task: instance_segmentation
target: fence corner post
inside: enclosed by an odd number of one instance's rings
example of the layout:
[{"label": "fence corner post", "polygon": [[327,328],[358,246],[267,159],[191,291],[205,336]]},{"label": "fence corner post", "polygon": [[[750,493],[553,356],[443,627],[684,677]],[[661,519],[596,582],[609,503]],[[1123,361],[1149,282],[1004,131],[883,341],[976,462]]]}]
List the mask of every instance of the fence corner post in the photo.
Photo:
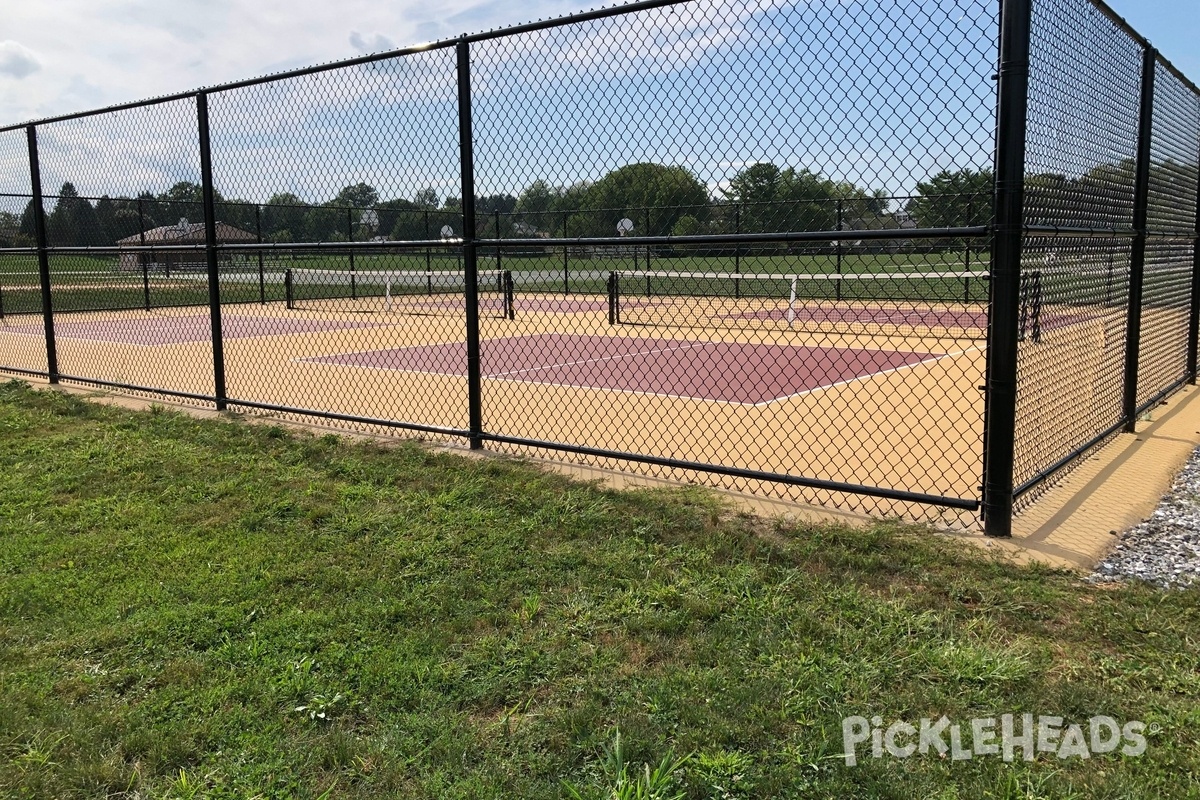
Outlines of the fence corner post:
[{"label": "fence corner post", "polygon": [[227,406],[219,276],[215,211],[215,198],[212,172],[207,92],[199,92],[197,98],[198,128],[205,231],[205,246],[212,340],[214,376],[214,398],[217,411],[225,411]]},{"label": "fence corner post", "polygon": [[1138,138],[1134,182],[1133,235],[1130,258],[1130,276],[1124,369],[1124,385],[1122,405],[1122,418],[1125,424],[1124,431],[1136,433],[1140,343],[1141,339],[1141,310],[1143,294],[1145,255],[1147,242],[1147,226],[1153,121],[1154,78],[1157,61],[1157,50],[1147,47],[1143,52]]},{"label": "fence corner post", "polygon": [[60,377],[57,357],[48,251],[48,238],[43,197],[36,129],[33,124],[26,127],[32,196],[31,201],[33,211],[39,270],[39,277],[47,362],[47,379],[50,384],[58,384]]},{"label": "fence corner post", "polygon": [[470,58],[470,47],[466,38],[460,38],[456,46],[456,55],[460,144],[461,194],[461,208],[463,217],[462,251],[464,271],[464,292],[466,327],[469,433],[469,445],[472,450],[482,448],[482,400],[480,338],[478,303],[478,271],[476,233]]},{"label": "fence corner post", "polygon": [[[1200,173],[1198,173],[1194,228],[1193,259],[1191,285],[1188,340],[1187,345],[1187,372],[1188,380],[1191,385],[1197,385],[1197,362],[1200,333]],[[1200,165],[1200,151],[1197,155],[1197,164]],[[1200,95],[1196,102],[1200,105]]]},{"label": "fence corner post", "polygon": [[992,272],[990,295],[983,459],[983,494],[982,511],[986,535],[1010,538],[1013,518],[1018,346],[1024,214],[1024,182],[1027,126],[1029,63],[1032,9],[1032,0],[1003,0],[1001,5],[999,57]]}]

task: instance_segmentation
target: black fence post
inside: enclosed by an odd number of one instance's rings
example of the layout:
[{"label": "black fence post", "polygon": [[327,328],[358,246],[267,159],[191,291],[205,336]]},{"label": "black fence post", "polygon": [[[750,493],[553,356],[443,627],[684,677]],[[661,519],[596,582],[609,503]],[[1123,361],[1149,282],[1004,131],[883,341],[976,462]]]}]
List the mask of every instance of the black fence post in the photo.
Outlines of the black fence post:
[{"label": "black fence post", "polygon": [[1010,538],[1013,514],[1019,317],[1024,211],[1024,183],[1032,0],[1002,0],[999,58],[992,272],[989,313],[985,424],[983,447],[983,511],[986,535]]},{"label": "black fence post", "polygon": [[482,417],[480,340],[478,298],[478,269],[476,244],[471,81],[469,43],[461,38],[456,46],[460,140],[461,190],[463,221],[462,252],[464,271],[464,291],[466,324],[469,420],[469,440],[471,449],[480,449],[482,445]]},{"label": "black fence post", "polygon": [[[570,295],[569,264],[569,245],[564,244],[563,249],[563,267],[564,295]],[[563,216],[563,238],[567,239],[567,229],[569,216],[569,212],[564,211]]]},{"label": "black fence post", "polygon": [[227,406],[218,259],[214,192],[209,131],[207,92],[201,92],[196,95],[197,105],[200,159],[205,233],[205,244],[212,339],[214,377],[214,397],[217,411],[224,411]]},{"label": "black fence post", "polygon": [[425,253],[426,266],[427,272],[431,271],[431,249],[428,244],[431,238],[430,229],[430,220],[429,216],[430,212],[427,207],[424,211],[424,238],[426,242]]},{"label": "black fence post", "polygon": [[[741,245],[739,241],[734,248],[735,260],[734,269],[735,275],[740,275],[741,269]],[[734,220],[735,234],[741,235],[741,206],[735,206],[734,211]],[[740,299],[740,278],[735,278],[734,283],[734,295],[735,299]]]},{"label": "black fence post", "polygon": [[32,203],[34,216],[36,244],[38,252],[39,272],[47,361],[47,377],[50,384],[59,383],[59,374],[57,358],[49,264],[47,231],[43,200],[37,139],[35,126],[31,125],[26,127],[32,192]]},{"label": "black fence post", "polygon": [[141,267],[143,281],[144,307],[146,311],[151,311],[151,304],[149,278],[149,261],[144,250],[146,244],[145,233],[143,198],[139,196],[137,200],[139,227],[139,242],[142,250],[138,252],[138,262]]},{"label": "black fence post", "polygon": [[[964,261],[964,267],[966,271],[971,271],[971,238],[964,239],[965,248]],[[975,225],[974,214],[974,195],[969,195],[968,200],[966,222],[967,225]]]},{"label": "black fence post", "polygon": [[[651,211],[648,206],[645,210],[646,232],[647,237],[653,235],[651,229],[651,219],[650,215]],[[651,271],[651,245],[646,245],[646,270]],[[635,263],[635,270],[636,268],[636,261]],[[647,293],[649,294],[649,288]]]},{"label": "black fence post", "polygon": [[[1193,251],[1193,261],[1190,304],[1187,365],[1187,372],[1189,383],[1193,385],[1197,385],[1197,374],[1198,338],[1200,338],[1200,176],[1198,174]],[[1198,163],[1200,163],[1200,153],[1198,153]]]},{"label": "black fence post", "polygon": [[1130,282],[1126,340],[1122,418],[1125,424],[1125,432],[1136,432],[1141,315],[1147,235],[1147,217],[1150,174],[1154,79],[1158,53],[1152,48],[1145,48],[1143,57],[1133,212],[1133,236],[1130,260]]},{"label": "black fence post", "polygon": [[[357,292],[355,270],[356,272],[355,258],[353,249],[349,249],[349,265],[350,277],[351,299],[357,299]],[[349,242],[354,242],[353,236],[354,234],[353,227],[353,208],[347,208],[347,236]]]},{"label": "black fence post", "polygon": [[[838,197],[836,207],[836,228],[839,233],[842,231],[844,219],[844,200]],[[841,275],[843,270],[843,251],[841,237],[836,242],[836,273]],[[839,278],[836,283],[836,287],[835,296],[838,301],[842,300],[842,293],[843,287],[842,282]]]},{"label": "black fence post", "polygon": [[[261,248],[257,251],[257,256],[260,302],[261,306],[266,304],[265,279],[263,252]],[[257,244],[262,245],[263,241],[262,237],[261,214],[261,207],[255,206],[256,228],[256,238]]]},{"label": "black fence post", "polygon": [[[496,209],[494,213],[495,221],[496,237],[498,241],[502,238],[501,229],[501,213],[499,209]],[[502,270],[502,250],[498,243],[496,250],[496,270]]]},{"label": "black fence post", "polygon": [[146,279],[146,283],[150,283],[150,263],[157,263],[154,250],[154,246],[150,245],[150,254],[146,253],[145,249],[146,243],[146,221],[145,210],[143,206],[142,198],[138,197],[138,240],[142,246],[142,250],[138,254],[138,263],[142,265],[142,274]]}]

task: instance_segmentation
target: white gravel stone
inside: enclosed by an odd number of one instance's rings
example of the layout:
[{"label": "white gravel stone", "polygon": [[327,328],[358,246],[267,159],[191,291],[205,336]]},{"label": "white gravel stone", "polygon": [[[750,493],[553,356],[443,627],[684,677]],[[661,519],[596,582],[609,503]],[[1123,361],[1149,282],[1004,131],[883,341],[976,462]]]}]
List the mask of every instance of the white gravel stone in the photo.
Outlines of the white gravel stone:
[{"label": "white gravel stone", "polygon": [[1134,579],[1146,581],[1165,588],[1184,588],[1195,585],[1200,586],[1200,449],[1196,449],[1151,517],[1122,534],[1113,552],[1099,564],[1088,580],[1097,583]]}]

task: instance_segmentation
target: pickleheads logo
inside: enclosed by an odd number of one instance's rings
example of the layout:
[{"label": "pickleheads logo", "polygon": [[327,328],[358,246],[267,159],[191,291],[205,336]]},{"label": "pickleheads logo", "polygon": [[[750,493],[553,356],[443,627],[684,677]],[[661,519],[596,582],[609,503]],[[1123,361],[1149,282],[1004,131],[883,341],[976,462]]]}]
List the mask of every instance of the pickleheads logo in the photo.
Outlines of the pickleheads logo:
[{"label": "pickleheads logo", "polygon": [[1147,747],[1145,723],[1138,721],[1119,722],[1111,717],[1100,715],[1091,717],[1086,724],[1064,724],[1064,717],[1057,716],[1023,714],[1005,714],[1001,716],[971,719],[966,727],[943,716],[936,720],[921,719],[917,725],[895,720],[885,728],[881,717],[850,716],[842,720],[843,752],[847,766],[857,765],[859,746],[869,742],[871,758],[907,758],[917,754],[968,760],[981,756],[1001,756],[1005,762],[1013,762],[1019,750],[1024,761],[1033,761],[1037,753],[1054,754],[1058,759],[1081,758],[1118,751],[1124,755],[1134,757],[1142,755]]}]

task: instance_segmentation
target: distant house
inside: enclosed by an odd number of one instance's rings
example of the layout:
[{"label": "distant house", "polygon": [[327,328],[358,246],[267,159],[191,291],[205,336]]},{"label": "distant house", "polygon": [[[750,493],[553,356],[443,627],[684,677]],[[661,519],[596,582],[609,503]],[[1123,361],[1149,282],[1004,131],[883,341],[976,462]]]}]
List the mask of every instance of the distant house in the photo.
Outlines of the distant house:
[{"label": "distant house", "polygon": [[[145,269],[152,272],[169,274],[173,271],[180,272],[204,272],[207,268],[207,261],[203,250],[176,251],[172,250],[155,250],[154,245],[167,245],[206,244],[204,223],[189,223],[184,219],[177,224],[159,227],[118,240],[120,269],[139,272]],[[215,222],[217,243],[247,243],[258,241],[255,234],[222,222]],[[220,260],[227,262],[232,259],[228,254],[220,254]]]},{"label": "distant house", "polygon": [[[902,209],[891,213],[869,213],[842,223],[842,230],[850,231],[865,230],[905,230],[917,228],[917,223],[907,211]],[[855,249],[894,252],[911,245],[911,240],[899,239],[885,239],[869,240],[854,239],[842,242]]]}]

